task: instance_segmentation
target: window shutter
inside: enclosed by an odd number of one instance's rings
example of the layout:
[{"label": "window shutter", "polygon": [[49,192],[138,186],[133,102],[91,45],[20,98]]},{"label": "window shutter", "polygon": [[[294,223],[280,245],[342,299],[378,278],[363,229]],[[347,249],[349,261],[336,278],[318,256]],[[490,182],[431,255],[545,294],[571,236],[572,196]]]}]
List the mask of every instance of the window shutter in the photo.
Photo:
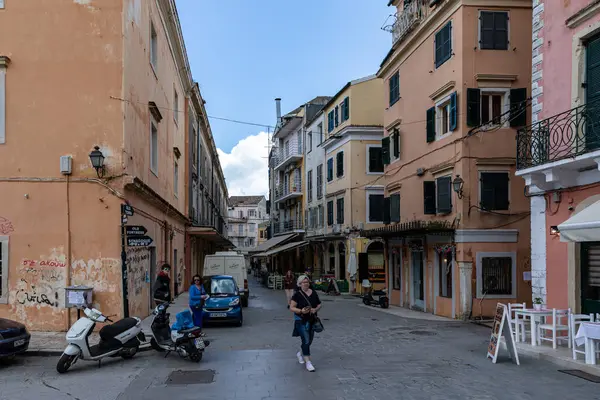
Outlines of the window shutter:
[{"label": "window shutter", "polygon": [[481,191],[480,196],[481,196],[480,207],[487,210],[509,210],[509,174],[505,172],[490,172],[488,173],[481,173],[480,182]]},{"label": "window shutter", "polygon": [[427,143],[431,143],[431,142],[435,141],[435,136],[436,132],[435,125],[436,120],[435,119],[435,107],[431,107],[433,108],[428,109],[426,115],[426,122],[427,120],[426,129],[426,139]]},{"label": "window shutter", "polygon": [[327,204],[327,223],[329,226],[333,225],[334,218],[333,217],[333,201],[329,201]]},{"label": "window shutter", "polygon": [[399,158],[400,150],[399,136],[399,132],[396,130],[394,130],[393,137],[393,150],[394,156],[395,158]]},{"label": "window shutter", "polygon": [[338,199],[337,200],[337,223],[339,224],[343,224],[344,222],[344,198],[340,198]]},{"label": "window shutter", "polygon": [[450,113],[449,117],[450,131],[452,131],[456,130],[457,126],[457,93],[455,90],[450,96]]},{"label": "window shutter", "polygon": [[527,109],[526,105],[527,95],[527,89],[525,88],[510,89],[510,127],[521,127],[526,125],[527,117]]},{"label": "window shutter", "polygon": [[451,192],[451,177],[443,177],[437,179],[437,212],[445,214],[445,213],[449,213],[452,211]]},{"label": "window shutter", "polygon": [[480,90],[475,88],[467,88],[467,126],[474,127],[481,125],[481,105]]},{"label": "window shutter", "polygon": [[343,154],[344,156],[343,150],[342,152],[338,152],[336,155],[337,172],[336,176],[338,177],[342,177],[344,174],[344,163]]},{"label": "window shutter", "polygon": [[389,150],[390,144],[390,140],[389,136],[382,138],[382,156],[383,164],[385,165],[390,164],[390,148]]},{"label": "window shutter", "polygon": [[435,64],[436,68],[440,66],[443,55],[443,47],[442,30],[435,34],[434,44],[435,50]]},{"label": "window shutter", "polygon": [[333,131],[334,127],[334,112],[332,111],[331,110],[328,114],[328,132],[329,132]]},{"label": "window shutter", "polygon": [[388,197],[384,197],[383,219],[383,223],[386,225],[390,224],[391,205],[390,198]]},{"label": "window shutter", "polygon": [[400,222],[400,194],[393,194],[390,198],[390,218],[391,222]]},{"label": "window shutter", "polygon": [[429,215],[436,214],[436,186],[435,181],[423,181],[424,207],[424,214]]},{"label": "window shutter", "polygon": [[368,172],[384,172],[384,168],[382,158],[382,149],[378,147],[369,147],[369,155],[368,153],[369,160],[369,167]]},{"label": "window shutter", "polygon": [[336,128],[339,124],[339,108],[337,105],[335,108],[335,112],[334,116],[335,114],[334,120],[335,118],[335,126]]},{"label": "window shutter", "polygon": [[344,100],[344,108],[343,119],[344,121],[349,119],[349,97],[346,97]]},{"label": "window shutter", "polygon": [[333,180],[333,159],[331,158],[327,160],[327,181],[329,181]]},{"label": "window shutter", "polygon": [[481,25],[480,34],[480,41],[479,41],[481,49],[494,49],[494,13],[487,11],[482,11],[480,14],[480,27]]},{"label": "window shutter", "polygon": [[499,50],[507,50],[509,42],[508,35],[508,21],[509,17],[507,12],[494,12],[494,49]]}]

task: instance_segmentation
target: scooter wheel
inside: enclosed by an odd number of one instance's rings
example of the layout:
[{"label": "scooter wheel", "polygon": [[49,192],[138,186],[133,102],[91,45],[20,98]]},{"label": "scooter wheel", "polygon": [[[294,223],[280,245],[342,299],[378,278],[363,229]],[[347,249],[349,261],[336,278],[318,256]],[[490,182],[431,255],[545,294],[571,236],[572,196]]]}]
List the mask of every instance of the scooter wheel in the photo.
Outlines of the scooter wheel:
[{"label": "scooter wheel", "polygon": [[363,304],[368,306],[369,304],[370,306],[370,303],[368,299],[367,298],[363,298]]},{"label": "scooter wheel", "polygon": [[134,357],[137,352],[139,348],[139,346],[135,346],[137,347],[126,348],[128,349],[123,349],[122,354],[121,352],[121,357],[126,360],[131,359]]},{"label": "scooter wheel", "polygon": [[390,308],[389,307],[389,299],[387,298],[382,298],[384,299],[380,299],[380,307],[384,309]]},{"label": "scooter wheel", "polygon": [[60,373],[66,373],[73,364],[76,358],[76,356],[64,354],[63,353],[59,360],[56,368],[59,374]]},{"label": "scooter wheel", "polygon": [[165,350],[161,347],[160,347],[157,342],[153,337],[150,342],[151,348],[159,352],[164,352]]},{"label": "scooter wheel", "polygon": [[203,354],[203,353],[199,351],[195,351],[189,355],[191,361],[195,362],[199,362],[202,360]]}]

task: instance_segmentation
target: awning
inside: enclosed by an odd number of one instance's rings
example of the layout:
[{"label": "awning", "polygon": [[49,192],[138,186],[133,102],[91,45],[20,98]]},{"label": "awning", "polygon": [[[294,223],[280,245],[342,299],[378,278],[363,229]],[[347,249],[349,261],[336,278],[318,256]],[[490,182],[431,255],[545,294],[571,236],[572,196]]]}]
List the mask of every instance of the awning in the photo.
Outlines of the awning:
[{"label": "awning", "polygon": [[557,227],[560,233],[560,238],[562,242],[581,242],[600,241],[600,201],[597,201],[576,214],[575,214]]},{"label": "awning", "polygon": [[297,234],[293,233],[292,234],[288,234],[274,237],[263,243],[255,247],[252,251],[254,253],[262,253],[267,251],[277,245],[285,242],[297,236]]},{"label": "awning", "polygon": [[291,250],[308,245],[308,242],[304,241],[299,241],[301,242],[294,242],[283,245],[275,248],[269,251],[256,255],[256,256],[261,257],[271,256],[278,253]]},{"label": "awning", "polygon": [[214,243],[216,245],[221,247],[225,249],[230,249],[234,248],[234,244],[218,232],[215,228],[209,227],[201,227],[193,226],[187,228],[186,233],[192,236],[196,236]]}]

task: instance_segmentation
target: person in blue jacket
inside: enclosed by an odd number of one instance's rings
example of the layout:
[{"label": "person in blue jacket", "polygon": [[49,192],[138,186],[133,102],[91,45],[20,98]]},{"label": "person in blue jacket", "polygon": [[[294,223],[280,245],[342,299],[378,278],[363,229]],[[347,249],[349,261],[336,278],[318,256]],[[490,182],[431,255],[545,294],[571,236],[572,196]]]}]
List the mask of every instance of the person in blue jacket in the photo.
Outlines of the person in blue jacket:
[{"label": "person in blue jacket", "polygon": [[203,308],[204,302],[207,297],[206,292],[203,286],[202,278],[198,275],[193,276],[193,283],[189,290],[189,305],[192,312],[194,325],[198,327],[202,328]]}]

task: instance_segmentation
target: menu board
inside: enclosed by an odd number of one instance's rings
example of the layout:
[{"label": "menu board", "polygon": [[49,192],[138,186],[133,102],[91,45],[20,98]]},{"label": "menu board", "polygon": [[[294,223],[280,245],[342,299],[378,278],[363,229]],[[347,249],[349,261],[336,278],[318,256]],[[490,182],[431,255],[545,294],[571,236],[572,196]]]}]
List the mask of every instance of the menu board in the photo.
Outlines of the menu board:
[{"label": "menu board", "polygon": [[511,360],[520,366],[515,341],[511,327],[511,318],[508,312],[508,309],[506,305],[501,303],[497,303],[496,312],[494,318],[490,340],[487,352],[487,358],[491,358],[493,363],[496,363],[498,354],[501,337],[504,337]]}]

